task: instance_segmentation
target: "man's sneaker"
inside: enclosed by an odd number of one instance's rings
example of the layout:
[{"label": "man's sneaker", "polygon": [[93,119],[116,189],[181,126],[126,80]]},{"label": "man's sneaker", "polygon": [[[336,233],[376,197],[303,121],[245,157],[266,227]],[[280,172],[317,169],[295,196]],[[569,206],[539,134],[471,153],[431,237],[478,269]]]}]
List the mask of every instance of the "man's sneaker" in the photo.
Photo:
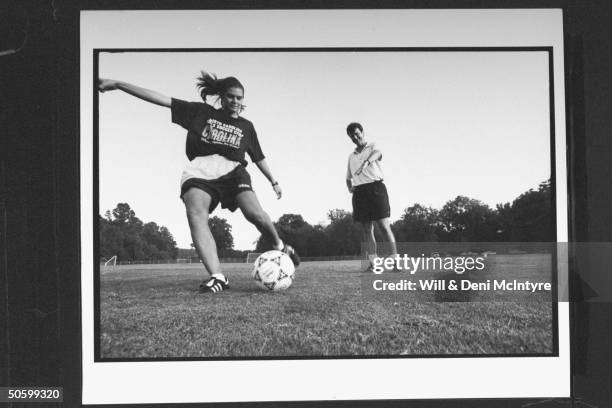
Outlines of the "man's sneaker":
[{"label": "man's sneaker", "polygon": [[212,277],[206,281],[202,282],[199,287],[199,293],[216,293],[224,290],[229,289],[229,282],[227,278],[221,279],[216,277]]},{"label": "man's sneaker", "polygon": [[287,244],[285,244],[282,250],[282,252],[283,252],[289,256],[293,263],[296,268],[300,263],[300,258],[299,256],[293,247]]}]

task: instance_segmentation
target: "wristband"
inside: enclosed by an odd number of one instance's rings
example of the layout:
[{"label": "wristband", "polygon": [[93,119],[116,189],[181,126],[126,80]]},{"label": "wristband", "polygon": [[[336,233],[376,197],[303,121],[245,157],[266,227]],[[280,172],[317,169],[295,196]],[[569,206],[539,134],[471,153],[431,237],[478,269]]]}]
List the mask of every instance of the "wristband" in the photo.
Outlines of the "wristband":
[{"label": "wristband", "polygon": [[273,187],[279,184],[278,181],[276,181],[270,185],[274,186]]}]

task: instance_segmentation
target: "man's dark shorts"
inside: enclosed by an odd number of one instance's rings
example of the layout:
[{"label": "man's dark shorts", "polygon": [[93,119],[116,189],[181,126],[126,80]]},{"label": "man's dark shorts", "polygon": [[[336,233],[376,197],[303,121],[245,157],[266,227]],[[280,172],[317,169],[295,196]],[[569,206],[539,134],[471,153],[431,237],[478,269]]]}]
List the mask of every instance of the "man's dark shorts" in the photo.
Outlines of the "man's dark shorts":
[{"label": "man's dark shorts", "polygon": [[191,188],[197,188],[206,192],[210,195],[212,199],[209,208],[211,214],[220,202],[222,207],[234,212],[238,206],[236,200],[236,196],[243,191],[252,191],[251,180],[250,176],[243,165],[239,165],[229,173],[217,179],[212,180],[208,180],[196,178],[192,178],[185,181],[181,187],[181,198]]},{"label": "man's dark shorts", "polygon": [[390,217],[390,208],[387,190],[385,184],[381,181],[374,182],[365,184],[355,187],[352,198],[353,212],[353,217],[354,221],[361,222],[373,221]]}]

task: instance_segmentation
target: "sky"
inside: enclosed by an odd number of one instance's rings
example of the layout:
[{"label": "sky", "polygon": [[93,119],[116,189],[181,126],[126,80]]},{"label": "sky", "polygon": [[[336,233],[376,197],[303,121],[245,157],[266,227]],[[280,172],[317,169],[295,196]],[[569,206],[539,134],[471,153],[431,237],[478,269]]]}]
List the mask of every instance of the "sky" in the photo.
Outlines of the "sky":
[{"label": "sky", "polygon": [[[245,117],[253,122],[270,169],[283,190],[283,197],[278,201],[271,186],[253,163],[247,166],[259,201],[274,221],[285,213],[298,213],[310,224],[326,223],[329,209],[351,209],[351,197],[345,186],[346,162],[354,146],[345,133],[346,124],[355,121],[362,123],[367,141],[376,143],[383,154],[382,165],[391,203],[391,221],[397,220],[406,208],[416,203],[439,208],[460,194],[478,199],[492,207],[512,200],[550,177],[550,144],[548,54],[544,52],[323,52],[146,52],[100,53],[99,77],[123,80],[182,100],[200,101],[195,82],[201,68],[221,76],[235,76],[245,85]],[[169,109],[144,102],[118,90],[99,95],[99,206],[101,214],[126,201],[141,220],[167,226],[180,248],[189,248],[191,240],[184,207],[180,197],[180,175],[187,162],[185,154],[185,130],[171,122]],[[226,218],[232,227],[236,249],[252,249],[259,233],[237,210],[234,214],[219,207],[212,215]]]}]

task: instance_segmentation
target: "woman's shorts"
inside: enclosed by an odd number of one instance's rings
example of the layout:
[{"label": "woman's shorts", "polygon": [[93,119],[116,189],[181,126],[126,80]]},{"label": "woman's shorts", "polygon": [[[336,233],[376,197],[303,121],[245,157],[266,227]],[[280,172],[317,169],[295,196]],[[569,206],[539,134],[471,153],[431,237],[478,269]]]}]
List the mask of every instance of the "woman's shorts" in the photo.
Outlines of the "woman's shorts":
[{"label": "woman's shorts", "polygon": [[243,191],[252,191],[250,176],[243,165],[239,165],[233,170],[227,174],[219,178],[212,180],[208,180],[197,178],[190,178],[184,181],[181,187],[181,199],[187,191],[192,188],[197,188],[206,192],[210,195],[212,199],[209,208],[211,214],[218,204],[221,203],[222,208],[225,208],[233,212],[237,209],[238,205],[236,201],[236,196]]},{"label": "woman's shorts", "polygon": [[352,198],[353,214],[354,221],[361,222],[373,221],[390,217],[390,208],[387,190],[385,184],[381,181],[374,182],[360,185],[355,187]]}]

